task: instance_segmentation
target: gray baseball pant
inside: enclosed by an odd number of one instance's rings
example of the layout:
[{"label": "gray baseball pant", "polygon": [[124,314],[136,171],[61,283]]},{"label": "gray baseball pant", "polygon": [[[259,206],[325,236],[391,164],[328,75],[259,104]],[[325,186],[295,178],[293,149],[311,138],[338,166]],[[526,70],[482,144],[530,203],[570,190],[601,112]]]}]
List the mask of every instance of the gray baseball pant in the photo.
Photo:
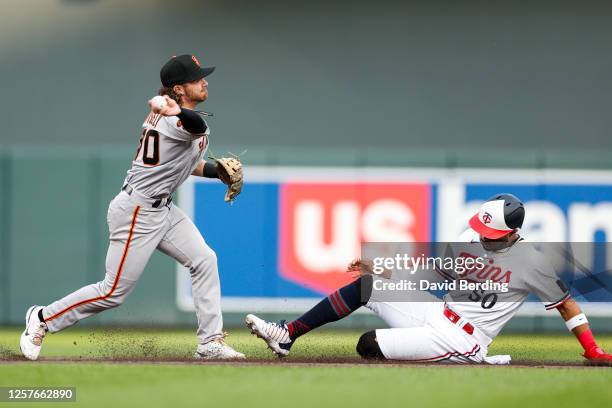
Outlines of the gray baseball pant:
[{"label": "gray baseball pant", "polygon": [[220,304],[220,286],[216,254],[206,243],[196,227],[183,211],[171,203],[153,209],[152,205],[154,201],[133,191],[131,195],[123,191],[110,202],[107,219],[110,236],[110,241],[106,259],[106,274],[104,280],[81,288],[65,297],[50,304],[44,308],[43,315],[50,332],[58,332],[94,314],[121,305],[134,288],[154,250],[157,249],[170,256],[189,269],[191,275],[193,295],[198,324],[197,336],[200,345],[222,336],[223,325]]}]

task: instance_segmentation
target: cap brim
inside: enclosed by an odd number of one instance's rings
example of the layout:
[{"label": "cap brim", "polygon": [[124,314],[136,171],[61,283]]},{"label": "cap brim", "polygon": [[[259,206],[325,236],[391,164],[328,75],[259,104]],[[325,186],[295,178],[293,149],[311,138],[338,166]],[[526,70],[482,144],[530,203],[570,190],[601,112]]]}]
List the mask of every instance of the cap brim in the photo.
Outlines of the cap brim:
[{"label": "cap brim", "polygon": [[212,66],[208,67],[201,67],[202,77],[205,77],[211,74],[215,71],[216,67],[215,66]]},{"label": "cap brim", "polygon": [[199,71],[195,74],[194,75],[194,79],[191,81],[196,81],[209,75],[213,73],[216,67],[212,66],[208,67],[200,67]]},{"label": "cap brim", "polygon": [[513,229],[507,230],[498,230],[487,226],[479,220],[478,213],[469,220],[469,224],[471,228],[477,232],[482,236],[489,239],[497,239],[502,237],[514,231]]},{"label": "cap brim", "polygon": [[184,83],[187,83],[197,81],[209,75],[214,71],[216,67],[212,66],[210,67],[202,67],[197,71],[196,71],[190,76],[186,79]]}]

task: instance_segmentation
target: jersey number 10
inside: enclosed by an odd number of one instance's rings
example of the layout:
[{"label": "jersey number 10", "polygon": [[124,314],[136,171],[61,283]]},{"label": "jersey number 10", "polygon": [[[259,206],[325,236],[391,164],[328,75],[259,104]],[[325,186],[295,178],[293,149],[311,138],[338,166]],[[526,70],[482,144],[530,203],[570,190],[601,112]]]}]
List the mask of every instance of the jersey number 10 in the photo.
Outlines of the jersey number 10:
[{"label": "jersey number 10", "polygon": [[140,139],[140,143],[136,153],[136,156],[134,160],[137,160],[142,150],[142,162],[147,165],[155,165],[159,164],[160,159],[159,148],[159,133],[153,129],[149,129],[145,128]]}]

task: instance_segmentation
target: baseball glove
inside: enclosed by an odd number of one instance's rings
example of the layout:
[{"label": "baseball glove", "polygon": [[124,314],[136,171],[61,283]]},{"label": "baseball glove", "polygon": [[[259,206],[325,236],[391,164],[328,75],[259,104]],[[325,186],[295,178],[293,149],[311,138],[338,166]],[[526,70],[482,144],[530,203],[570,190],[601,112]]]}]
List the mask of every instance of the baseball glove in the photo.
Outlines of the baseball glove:
[{"label": "baseball glove", "polygon": [[241,192],[243,184],[243,171],[241,162],[238,158],[230,157],[222,157],[220,158],[214,158],[219,176],[219,178],[224,184],[228,186],[224,199],[227,203],[233,201]]}]

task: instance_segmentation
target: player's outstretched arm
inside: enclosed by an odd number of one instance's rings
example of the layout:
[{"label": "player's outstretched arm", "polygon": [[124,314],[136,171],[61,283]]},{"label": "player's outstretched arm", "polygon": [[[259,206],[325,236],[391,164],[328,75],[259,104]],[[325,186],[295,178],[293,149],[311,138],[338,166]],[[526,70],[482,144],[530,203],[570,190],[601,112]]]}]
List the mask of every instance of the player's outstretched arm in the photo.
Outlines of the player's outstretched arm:
[{"label": "player's outstretched arm", "polygon": [[243,172],[241,162],[236,158],[213,158],[214,163],[209,163],[202,159],[191,174],[197,176],[209,178],[218,178],[229,187],[228,188],[224,200],[226,201],[232,201],[241,193],[243,182]]},{"label": "player's outstretched arm", "polygon": [[350,274],[352,278],[356,279],[362,276],[367,275],[375,275],[387,279],[391,279],[392,275],[393,274],[391,270],[385,269],[381,272],[375,272],[373,262],[367,259],[354,259],[347,267],[346,272]]},{"label": "player's outstretched arm", "polygon": [[167,95],[157,96],[148,101],[152,112],[164,116],[176,116],[182,121],[182,126],[187,132],[198,135],[202,134],[206,131],[207,127],[206,123],[202,117],[195,111],[181,107],[178,103]]},{"label": "player's outstretched arm", "polygon": [[597,345],[585,314],[581,310],[580,306],[573,299],[569,299],[556,308],[565,321],[567,327],[576,337],[585,351],[583,355],[586,359],[597,362],[601,362],[612,363],[612,355],[605,352]]}]

